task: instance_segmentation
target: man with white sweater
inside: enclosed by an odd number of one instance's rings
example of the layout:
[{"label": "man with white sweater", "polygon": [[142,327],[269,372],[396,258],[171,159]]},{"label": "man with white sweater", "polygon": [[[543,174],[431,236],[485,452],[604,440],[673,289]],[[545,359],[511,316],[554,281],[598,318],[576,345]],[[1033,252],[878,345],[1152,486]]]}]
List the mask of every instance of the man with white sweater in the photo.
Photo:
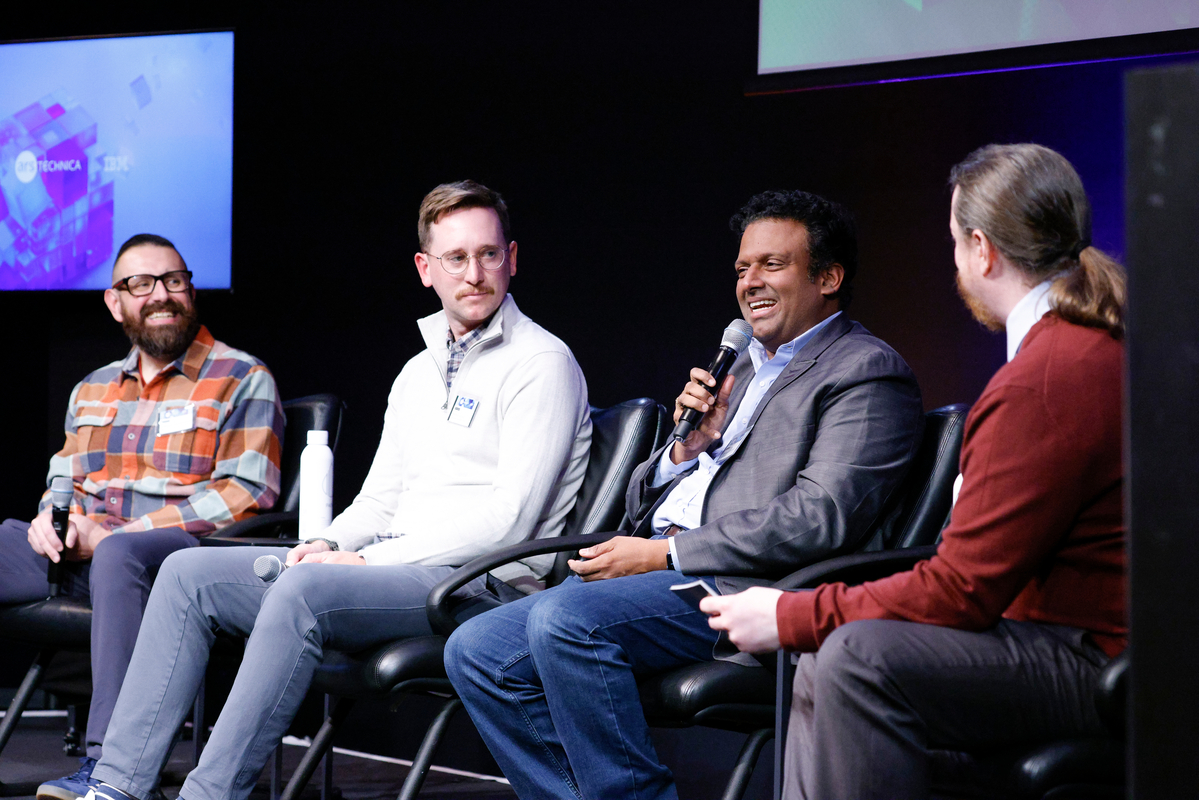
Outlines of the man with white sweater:
[{"label": "man with white sweater", "polygon": [[[428,347],[407,363],[392,387],[380,446],[359,496],[319,535],[293,549],[197,548],[167,558],[151,596],[129,672],[116,706],[89,798],[151,798],[179,728],[201,683],[216,629],[248,637],[243,664],[199,763],[179,792],[186,800],[247,797],[266,760],[290,724],[326,648],[356,651],[394,639],[431,634],[424,610],[427,593],[456,567],[501,546],[559,534],[586,471],[591,435],[585,380],[568,347],[521,313],[507,290],[517,264],[517,243],[510,238],[507,209],[500,195],[471,180],[436,187],[421,203],[418,227],[421,250],[414,258],[422,283],[438,294],[443,310],[417,322]],[[551,556],[511,564],[458,590],[457,614],[464,619],[521,594],[519,585],[539,580],[549,570]],[[254,559],[274,551],[290,568],[266,585],[252,571]]]}]

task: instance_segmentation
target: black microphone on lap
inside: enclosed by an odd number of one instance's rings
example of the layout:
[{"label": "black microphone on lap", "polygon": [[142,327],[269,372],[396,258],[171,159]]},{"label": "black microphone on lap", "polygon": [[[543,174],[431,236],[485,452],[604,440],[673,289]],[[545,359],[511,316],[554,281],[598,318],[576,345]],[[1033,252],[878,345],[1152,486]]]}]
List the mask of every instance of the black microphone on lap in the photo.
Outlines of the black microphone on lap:
[{"label": "black microphone on lap", "polygon": [[[72,478],[65,476],[59,476],[52,479],[51,490],[52,507],[51,524],[59,539],[64,545],[69,528],[70,504],[74,494],[74,487]],[[59,596],[62,577],[63,562],[62,558],[65,554],[65,546],[58,562],[49,561],[47,571],[50,597]]]},{"label": "black microphone on lap", "polygon": [[[748,346],[753,334],[752,326],[746,320],[738,319],[730,323],[725,329],[719,349],[708,370],[716,382],[711,391],[713,395],[717,395],[723,381],[739,354]],[[683,441],[698,424],[705,414],[693,408],[685,408],[671,436],[675,441]]]},{"label": "black microphone on lap", "polygon": [[256,559],[253,565],[253,570],[256,576],[264,582],[273,582],[288,566],[274,555],[263,555]]}]

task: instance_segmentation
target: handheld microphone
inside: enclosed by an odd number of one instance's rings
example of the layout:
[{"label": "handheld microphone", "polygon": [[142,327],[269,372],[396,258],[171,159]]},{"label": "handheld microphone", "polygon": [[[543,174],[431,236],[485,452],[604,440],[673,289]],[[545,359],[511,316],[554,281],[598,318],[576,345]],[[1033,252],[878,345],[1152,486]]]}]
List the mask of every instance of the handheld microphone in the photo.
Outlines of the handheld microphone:
[{"label": "handheld microphone", "polygon": [[74,494],[74,487],[72,478],[65,476],[54,477],[51,486],[51,495],[52,505],[51,524],[59,539],[64,545],[64,553],[59,555],[61,559],[57,562],[49,561],[47,569],[47,576],[50,587],[50,596],[55,598],[60,592],[60,586],[62,578],[62,555],[65,555],[65,542],[69,528],[70,504]]},{"label": "handheld microphone", "polygon": [[[716,382],[711,391],[713,395],[718,394],[723,381],[737,357],[748,345],[753,335],[752,326],[744,320],[738,319],[730,323],[725,329],[719,349],[708,370]],[[698,424],[705,414],[693,408],[685,408],[672,434],[673,441],[683,441]]]},{"label": "handheld microphone", "polygon": [[256,559],[253,565],[253,570],[256,576],[264,582],[273,582],[288,567],[274,555],[263,555]]}]

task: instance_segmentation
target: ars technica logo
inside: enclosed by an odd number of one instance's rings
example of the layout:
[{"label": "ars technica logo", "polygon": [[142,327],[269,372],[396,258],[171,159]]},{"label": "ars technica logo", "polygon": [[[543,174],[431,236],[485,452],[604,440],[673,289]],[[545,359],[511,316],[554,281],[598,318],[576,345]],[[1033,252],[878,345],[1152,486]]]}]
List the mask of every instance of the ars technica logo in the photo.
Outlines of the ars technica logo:
[{"label": "ars technica logo", "polygon": [[72,172],[84,169],[81,161],[77,159],[49,160],[38,160],[33,151],[25,150],[18,154],[14,166],[14,171],[19,181],[23,183],[29,183],[35,178],[38,172]]},{"label": "ars technica logo", "polygon": [[19,181],[23,183],[29,183],[36,177],[38,169],[37,159],[34,153],[28,150],[23,150],[16,158],[14,167],[14,171]]}]

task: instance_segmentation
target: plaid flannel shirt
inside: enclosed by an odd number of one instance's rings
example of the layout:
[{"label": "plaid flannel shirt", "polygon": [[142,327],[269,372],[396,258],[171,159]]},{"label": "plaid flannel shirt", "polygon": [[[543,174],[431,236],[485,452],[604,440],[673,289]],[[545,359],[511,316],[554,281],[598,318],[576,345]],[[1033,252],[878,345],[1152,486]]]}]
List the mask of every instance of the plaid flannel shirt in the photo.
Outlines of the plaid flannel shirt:
[{"label": "plaid flannel shirt", "polygon": [[[66,443],[61,451],[51,458],[47,485],[57,476],[71,476],[77,489],[71,508],[112,530],[127,532],[176,526],[200,536],[275,505],[280,489],[280,459],[284,417],[273,376],[261,361],[215,340],[203,326],[186,352],[146,384],[141,380],[137,347],[126,358],[90,373],[72,392],[65,422]],[[188,430],[158,436],[159,415],[164,410],[190,407],[194,408],[194,426]],[[39,513],[51,505],[48,490],[39,506]]]},{"label": "plaid flannel shirt", "polygon": [[454,339],[451,331],[447,327],[447,391],[451,388],[454,380],[466,354],[472,346],[481,339],[487,326],[479,325],[458,339]]}]

